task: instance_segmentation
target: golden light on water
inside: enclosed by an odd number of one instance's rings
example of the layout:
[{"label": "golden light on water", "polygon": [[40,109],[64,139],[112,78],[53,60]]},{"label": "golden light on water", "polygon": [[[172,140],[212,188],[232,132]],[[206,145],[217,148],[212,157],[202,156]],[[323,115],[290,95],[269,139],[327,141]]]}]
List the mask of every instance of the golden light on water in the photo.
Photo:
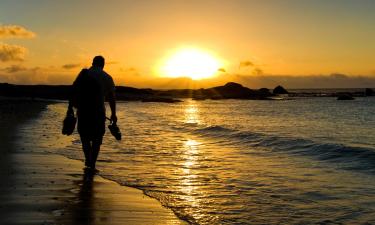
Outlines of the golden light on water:
[{"label": "golden light on water", "polygon": [[185,123],[196,124],[200,123],[199,116],[199,109],[196,102],[195,101],[191,101],[191,103],[187,104],[186,108],[185,109]]},{"label": "golden light on water", "polygon": [[[188,174],[189,174],[190,167],[194,166],[196,160],[195,159],[196,155],[198,152],[200,143],[197,141],[192,139],[188,139],[188,140],[184,142],[184,147],[186,156],[185,158],[186,160],[184,164],[184,172]],[[186,105],[185,112],[185,122],[188,123],[197,123],[199,122],[198,113],[198,108],[196,104],[192,100],[192,102]]]},{"label": "golden light on water", "polygon": [[163,75],[170,77],[189,77],[195,80],[203,79],[213,77],[217,71],[221,66],[220,60],[214,57],[213,55],[206,51],[195,48],[184,48],[177,51],[169,57],[167,59],[162,67],[161,71]]},{"label": "golden light on water", "polygon": [[188,201],[195,205],[196,204],[198,204],[195,199],[194,196],[190,195],[196,188],[196,181],[197,175],[192,173],[191,169],[197,165],[198,156],[200,143],[198,141],[191,139],[188,140],[184,142],[185,157],[185,161],[182,166],[183,174],[183,176],[181,180],[182,190],[184,193],[188,193],[185,198]]},{"label": "golden light on water", "polygon": [[[189,137],[188,139],[183,142],[183,150],[184,154],[182,155],[183,159],[182,166],[181,164],[182,176],[180,181],[181,187],[181,191],[187,194],[184,197],[186,201],[190,202],[193,206],[198,207],[199,203],[195,198],[193,193],[197,191],[197,174],[195,174],[194,170],[199,164],[200,146],[202,143]],[[186,105],[185,112],[185,123],[198,123],[198,106],[192,101]]]}]

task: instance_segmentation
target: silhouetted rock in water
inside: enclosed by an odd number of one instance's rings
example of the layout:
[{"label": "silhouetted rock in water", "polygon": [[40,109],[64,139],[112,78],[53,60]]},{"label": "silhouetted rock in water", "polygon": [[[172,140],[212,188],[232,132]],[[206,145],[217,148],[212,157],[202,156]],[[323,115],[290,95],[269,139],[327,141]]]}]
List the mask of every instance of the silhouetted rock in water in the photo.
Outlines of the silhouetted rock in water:
[{"label": "silhouetted rock in water", "polygon": [[173,98],[189,98],[194,96],[194,92],[198,90],[188,89],[173,89],[171,90],[153,90],[153,94],[156,96],[159,96]]},{"label": "silhouetted rock in water", "polygon": [[163,98],[154,97],[150,98],[142,99],[142,102],[157,102],[170,103],[174,103],[183,102],[180,100],[168,98]]},{"label": "silhouetted rock in water", "polygon": [[260,87],[259,92],[266,95],[272,95],[269,89],[267,88],[261,88]]},{"label": "silhouetted rock in water", "polygon": [[201,89],[194,90],[191,94],[192,94],[191,97],[194,100],[206,100],[208,97],[209,99],[209,97],[206,92],[205,89],[201,88]]},{"label": "silhouetted rock in water", "polygon": [[234,82],[229,82],[227,83],[223,86],[222,87],[229,89],[235,90],[233,89],[239,89],[244,88],[242,85]]},{"label": "silhouetted rock in water", "polygon": [[267,98],[273,95],[266,89],[254,90],[244,87],[240,84],[232,82],[229,82],[223,86],[219,86],[211,88],[203,89],[204,88],[194,90],[190,89],[165,90],[159,91],[155,91],[156,95],[165,97],[166,96],[174,98],[191,98],[195,100],[200,100],[211,99],[215,100],[224,99],[269,99]]},{"label": "silhouetted rock in water", "polygon": [[365,91],[365,95],[368,96],[374,96],[374,90],[370,88],[366,88]]},{"label": "silhouetted rock in water", "polygon": [[339,94],[337,98],[337,100],[354,100],[354,97],[350,94],[346,93],[342,93],[344,94]]},{"label": "silhouetted rock in water", "polygon": [[263,89],[264,90],[253,90],[246,87],[244,87],[240,84],[232,82],[230,82],[222,86],[220,86],[202,90],[202,94],[207,96],[211,99],[266,99],[272,95],[271,93],[267,92]]},{"label": "silhouetted rock in water", "polygon": [[143,95],[150,95],[154,94],[151,92],[154,90],[150,89],[141,89],[130,87],[121,86],[117,86],[116,88],[116,92],[117,94],[122,93],[130,94]]},{"label": "silhouetted rock in water", "polygon": [[208,99],[204,96],[198,95],[194,96],[191,98],[194,100],[204,100]]},{"label": "silhouetted rock in water", "polygon": [[289,93],[286,89],[279,85],[280,86],[275,87],[273,91],[273,94],[288,94]]},{"label": "silhouetted rock in water", "polygon": [[117,86],[116,89],[116,97],[118,100],[127,101],[140,101],[144,99],[153,97],[154,95],[153,90],[151,89],[140,89],[131,87]]}]

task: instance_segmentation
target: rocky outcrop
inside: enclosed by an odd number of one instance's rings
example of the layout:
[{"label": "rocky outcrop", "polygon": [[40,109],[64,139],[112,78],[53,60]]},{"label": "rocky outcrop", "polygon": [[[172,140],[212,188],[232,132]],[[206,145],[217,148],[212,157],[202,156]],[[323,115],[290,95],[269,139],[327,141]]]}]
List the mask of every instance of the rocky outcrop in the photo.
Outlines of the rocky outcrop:
[{"label": "rocky outcrop", "polygon": [[280,86],[275,87],[273,90],[273,94],[279,95],[280,94],[288,94],[289,92],[283,87],[279,85]]},{"label": "rocky outcrop", "polygon": [[337,100],[354,100],[354,97],[350,94],[346,93],[342,93],[344,94],[339,94],[337,98]]},{"label": "rocky outcrop", "polygon": [[366,88],[365,91],[365,95],[368,96],[374,96],[375,95],[374,90],[370,88]]},{"label": "rocky outcrop", "polygon": [[216,99],[266,99],[272,95],[271,93],[266,91],[265,89],[257,90],[253,90],[243,86],[240,84],[232,82],[230,82],[222,86],[220,86],[207,89],[202,89],[200,94],[207,97],[207,98]]}]

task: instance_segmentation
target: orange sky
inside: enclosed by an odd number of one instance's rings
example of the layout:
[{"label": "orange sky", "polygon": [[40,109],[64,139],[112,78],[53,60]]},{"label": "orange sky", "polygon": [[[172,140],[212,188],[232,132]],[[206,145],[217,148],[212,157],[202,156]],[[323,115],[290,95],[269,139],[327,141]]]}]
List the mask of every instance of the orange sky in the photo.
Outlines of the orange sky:
[{"label": "orange sky", "polygon": [[[116,84],[140,87],[175,88],[209,86],[231,81],[241,82],[247,86],[257,88],[263,86],[270,87],[278,83],[288,87],[344,87],[375,86],[375,31],[373,23],[375,19],[375,2],[368,0],[354,0],[310,1],[306,0],[266,1],[237,0],[229,1],[160,1],[156,0],[124,1],[90,1],[90,5],[85,1],[21,1],[3,0],[0,4],[0,82],[23,83],[70,84],[82,67],[90,66],[92,57],[99,54],[103,55],[107,61],[106,70],[114,77]],[[176,50],[187,46],[208,53],[220,61],[222,70],[217,72],[213,79],[197,81],[166,78],[160,67]]]}]

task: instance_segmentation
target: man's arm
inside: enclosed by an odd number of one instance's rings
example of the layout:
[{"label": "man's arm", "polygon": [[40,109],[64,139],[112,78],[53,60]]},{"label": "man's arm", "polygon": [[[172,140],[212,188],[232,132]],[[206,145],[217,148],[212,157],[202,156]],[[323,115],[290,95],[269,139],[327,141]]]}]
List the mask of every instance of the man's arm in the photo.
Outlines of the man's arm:
[{"label": "man's arm", "polygon": [[112,90],[108,96],[108,99],[111,111],[111,120],[114,122],[112,123],[117,123],[116,108],[116,103],[115,92],[113,91]]},{"label": "man's arm", "polygon": [[77,78],[72,85],[70,87],[68,101],[68,113],[74,113],[73,108],[73,107],[77,105],[77,97],[76,88]]},{"label": "man's arm", "polygon": [[87,74],[87,69],[82,69],[76,78],[73,83],[70,87],[69,96],[69,103],[68,108],[69,112],[73,112],[73,107],[76,107],[77,109],[78,99],[77,101],[78,93],[78,87],[82,81],[81,81],[84,74]]}]

